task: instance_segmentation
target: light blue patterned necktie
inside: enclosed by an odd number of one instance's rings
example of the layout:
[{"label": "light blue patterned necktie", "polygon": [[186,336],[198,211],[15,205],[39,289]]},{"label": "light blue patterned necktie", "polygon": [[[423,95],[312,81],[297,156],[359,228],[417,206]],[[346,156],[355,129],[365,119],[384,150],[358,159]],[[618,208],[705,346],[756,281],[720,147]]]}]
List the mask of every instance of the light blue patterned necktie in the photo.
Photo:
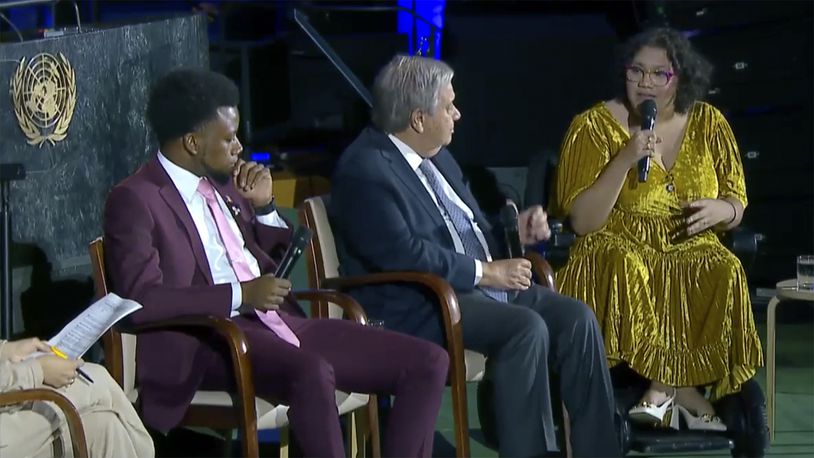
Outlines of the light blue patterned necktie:
[{"label": "light blue patterned necktie", "polygon": [[[461,208],[448,198],[429,160],[424,160],[419,167],[426,179],[441,206],[446,212],[460,238],[466,255],[477,259],[483,262],[487,261],[486,253],[475,232],[473,221],[467,215],[462,208]],[[500,302],[507,302],[508,296],[507,291],[484,287],[479,288],[488,296]]]}]

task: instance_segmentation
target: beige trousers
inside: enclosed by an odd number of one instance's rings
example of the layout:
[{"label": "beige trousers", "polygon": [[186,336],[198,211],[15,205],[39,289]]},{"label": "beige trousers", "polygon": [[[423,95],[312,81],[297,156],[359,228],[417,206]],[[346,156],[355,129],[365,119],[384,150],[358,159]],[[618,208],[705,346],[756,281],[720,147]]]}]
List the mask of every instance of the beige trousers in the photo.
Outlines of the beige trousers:
[{"label": "beige trousers", "polygon": [[[84,364],[83,369],[93,380],[92,385],[79,376],[70,386],[59,389],[76,407],[82,420],[90,457],[113,457],[117,458],[142,457],[154,457],[155,453],[153,443],[132,405],[104,367],[94,364]],[[36,402],[12,412],[0,412],[0,458],[45,457],[73,456],[69,430],[61,410],[51,403]]]}]

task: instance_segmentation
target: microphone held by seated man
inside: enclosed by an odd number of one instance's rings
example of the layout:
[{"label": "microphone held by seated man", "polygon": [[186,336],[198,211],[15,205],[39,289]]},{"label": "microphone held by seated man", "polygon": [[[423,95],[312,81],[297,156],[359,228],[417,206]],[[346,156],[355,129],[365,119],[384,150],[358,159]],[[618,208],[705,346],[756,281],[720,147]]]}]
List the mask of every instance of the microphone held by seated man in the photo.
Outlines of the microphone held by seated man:
[{"label": "microphone held by seated man", "polygon": [[[456,122],[461,119],[452,82],[453,70],[444,62],[416,56],[397,56],[380,71],[373,85],[372,126],[365,129],[343,153],[333,176],[330,213],[337,240],[341,275],[357,275],[393,271],[425,271],[442,277],[455,289],[460,309],[464,347],[488,356],[487,375],[494,385],[500,456],[538,456],[557,449],[553,420],[551,390],[559,391],[571,418],[571,442],[575,456],[620,456],[614,423],[614,406],[602,337],[594,314],[584,303],[531,283],[531,262],[522,258],[504,259],[502,227],[492,227],[463,181],[462,172],[449,150]],[[436,303],[423,291],[399,284],[361,289],[353,293],[372,319],[382,319],[388,328],[441,344],[444,338]],[[546,215],[540,205],[521,211],[517,218],[519,243],[530,245],[551,237]],[[557,370],[561,384],[550,387],[549,373]]]}]

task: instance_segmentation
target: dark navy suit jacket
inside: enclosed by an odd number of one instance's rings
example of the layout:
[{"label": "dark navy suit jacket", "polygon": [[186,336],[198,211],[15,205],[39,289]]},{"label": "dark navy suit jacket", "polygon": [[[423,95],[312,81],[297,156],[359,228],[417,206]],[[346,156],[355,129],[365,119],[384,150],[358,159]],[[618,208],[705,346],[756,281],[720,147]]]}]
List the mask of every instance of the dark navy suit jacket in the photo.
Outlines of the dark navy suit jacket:
[{"label": "dark navy suit jacket", "polygon": [[[440,212],[418,177],[385,132],[367,127],[342,154],[333,177],[329,213],[336,241],[342,276],[391,271],[409,271],[430,272],[447,280],[457,292],[471,291],[474,287],[475,265],[472,258],[455,251],[452,238]],[[438,343],[443,345],[443,328],[437,302],[420,287],[401,284],[361,288],[350,293],[363,305],[370,318],[383,319],[387,328],[403,332]],[[483,232],[493,258],[500,258],[505,249],[501,238],[495,236],[503,231],[489,223],[464,182],[462,171],[448,150],[444,148],[431,159],[457,194],[472,209],[477,223]]]}]

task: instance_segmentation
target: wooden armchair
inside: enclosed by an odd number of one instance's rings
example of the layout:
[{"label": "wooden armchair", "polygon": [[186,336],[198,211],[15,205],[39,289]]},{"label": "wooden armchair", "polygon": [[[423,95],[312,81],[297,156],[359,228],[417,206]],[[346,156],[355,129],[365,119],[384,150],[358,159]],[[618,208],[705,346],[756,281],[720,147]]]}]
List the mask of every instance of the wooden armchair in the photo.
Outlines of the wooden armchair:
[{"label": "wooden armchair", "polygon": [[81,419],[78,412],[72,402],[63,395],[53,390],[45,388],[38,388],[36,389],[19,390],[4,393],[0,393],[0,408],[26,402],[39,401],[44,401],[53,402],[64,414],[68,424],[71,438],[73,454],[74,458],[88,458],[88,453],[84,431]]},{"label": "wooden armchair", "polygon": [[[252,378],[252,369],[248,355],[249,345],[242,330],[230,320],[222,317],[197,315],[141,325],[113,326],[103,337],[105,359],[108,370],[133,403],[138,397],[138,389],[135,385],[137,336],[142,333],[160,330],[174,330],[181,331],[205,328],[213,331],[227,342],[230,352],[237,393],[219,391],[197,391],[181,423],[182,426],[195,426],[227,431],[237,428],[242,439],[242,457],[259,457],[257,431],[264,429],[281,429],[280,457],[288,457],[289,434],[287,412],[289,407],[256,396]],[[378,424],[377,411],[369,409],[361,409],[369,404],[370,395],[337,391],[337,407],[340,414],[351,413],[348,443],[350,450],[349,456],[356,456],[364,451],[360,444],[367,443],[369,434],[374,433],[370,443],[378,444],[378,430],[366,426]],[[361,307],[351,297],[335,291],[299,291],[294,293],[296,300],[329,301],[338,305],[349,319],[366,325],[366,317]],[[97,298],[102,297],[109,292],[107,276],[105,270],[103,238],[92,241],[89,247]],[[379,457],[378,449],[374,446],[371,453]]]},{"label": "wooden armchair", "polygon": [[[357,287],[391,283],[412,283],[426,288],[435,295],[443,319],[447,350],[450,361],[448,382],[452,391],[453,416],[455,425],[454,432],[456,447],[456,457],[470,457],[466,386],[466,382],[478,382],[484,377],[486,357],[482,354],[464,349],[462,338],[461,315],[456,295],[449,283],[436,275],[420,272],[389,272],[350,277],[339,277],[339,265],[334,238],[327,212],[329,195],[307,198],[298,212],[299,222],[311,229],[314,235],[306,253],[310,287],[346,291]],[[556,290],[552,269],[538,253],[530,253],[528,257],[532,263],[534,272],[540,284]],[[320,314],[326,316],[338,313],[331,303],[322,300],[316,306]],[[566,447],[570,449],[567,415],[564,408]]]}]

